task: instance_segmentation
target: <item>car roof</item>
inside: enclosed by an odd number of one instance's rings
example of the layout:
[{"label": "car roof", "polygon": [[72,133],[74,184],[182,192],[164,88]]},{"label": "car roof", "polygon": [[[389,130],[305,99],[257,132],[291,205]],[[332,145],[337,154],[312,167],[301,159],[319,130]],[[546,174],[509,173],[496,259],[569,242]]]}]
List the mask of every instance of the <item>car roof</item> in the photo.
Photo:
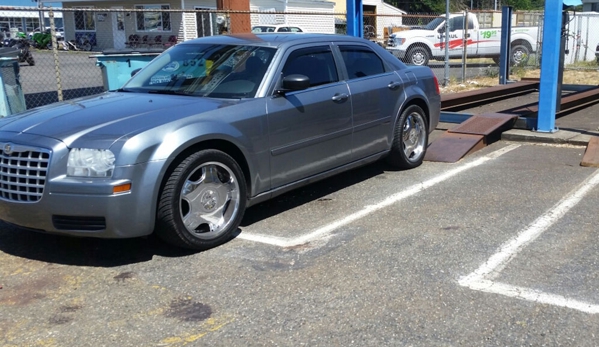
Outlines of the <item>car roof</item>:
[{"label": "car roof", "polygon": [[360,38],[346,35],[332,34],[308,33],[245,33],[241,34],[219,35],[204,37],[186,41],[180,44],[195,44],[199,43],[214,44],[252,45],[253,46],[267,46],[277,48],[296,44],[321,42],[326,43],[333,41],[340,41],[371,44],[373,42]]},{"label": "car roof", "polygon": [[281,24],[259,24],[261,25],[257,25],[253,26],[253,28],[258,27],[273,27],[277,28],[286,27],[296,27],[300,28],[301,27],[297,25]]}]

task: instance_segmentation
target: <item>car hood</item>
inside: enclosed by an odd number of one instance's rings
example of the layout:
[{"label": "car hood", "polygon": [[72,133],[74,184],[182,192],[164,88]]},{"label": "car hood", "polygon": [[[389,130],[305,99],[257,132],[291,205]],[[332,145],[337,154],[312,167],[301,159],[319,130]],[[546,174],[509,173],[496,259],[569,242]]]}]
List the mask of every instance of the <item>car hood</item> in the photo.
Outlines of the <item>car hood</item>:
[{"label": "car hood", "polygon": [[395,33],[395,37],[398,38],[405,38],[422,37],[433,36],[435,35],[435,31],[431,30],[419,29],[413,29],[411,30],[403,31]]},{"label": "car hood", "polygon": [[141,132],[146,129],[158,126],[175,120],[221,108],[238,103],[238,100],[224,100],[185,96],[112,92],[108,92],[99,95],[71,100],[37,108],[12,116],[0,119],[0,131],[44,136],[60,140],[68,146],[76,140],[85,137],[89,139],[108,141],[113,142],[125,136]]}]

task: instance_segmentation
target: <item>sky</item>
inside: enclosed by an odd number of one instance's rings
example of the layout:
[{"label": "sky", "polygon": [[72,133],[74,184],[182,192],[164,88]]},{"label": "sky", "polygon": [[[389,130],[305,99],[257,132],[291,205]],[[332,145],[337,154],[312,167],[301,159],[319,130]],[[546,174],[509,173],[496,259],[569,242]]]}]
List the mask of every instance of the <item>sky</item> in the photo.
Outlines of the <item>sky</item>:
[{"label": "sky", "polygon": [[[37,2],[30,0],[0,0],[0,6],[23,6],[32,7],[30,6],[36,7],[38,6]],[[59,2],[45,2],[44,0],[44,6],[57,7],[61,7],[61,3]]]}]

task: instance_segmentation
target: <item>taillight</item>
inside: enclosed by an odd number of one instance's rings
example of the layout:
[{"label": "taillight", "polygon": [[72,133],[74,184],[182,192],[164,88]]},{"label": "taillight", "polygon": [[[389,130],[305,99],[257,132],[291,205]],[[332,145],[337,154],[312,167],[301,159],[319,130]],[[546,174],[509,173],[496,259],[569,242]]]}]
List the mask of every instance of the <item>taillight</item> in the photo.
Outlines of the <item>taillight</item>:
[{"label": "taillight", "polygon": [[440,95],[440,92],[439,85],[437,77],[433,74],[434,81],[436,89],[437,94]]}]

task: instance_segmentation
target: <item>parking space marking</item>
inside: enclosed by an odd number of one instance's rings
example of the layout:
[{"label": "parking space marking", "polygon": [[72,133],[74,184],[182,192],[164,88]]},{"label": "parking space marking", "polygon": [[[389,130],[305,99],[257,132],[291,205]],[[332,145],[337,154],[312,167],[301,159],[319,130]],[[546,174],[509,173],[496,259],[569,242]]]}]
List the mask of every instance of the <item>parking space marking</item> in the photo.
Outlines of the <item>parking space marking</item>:
[{"label": "parking space marking", "polygon": [[378,203],[374,205],[366,206],[361,210],[347,216],[315,230],[311,232],[292,239],[242,232],[237,238],[255,242],[267,244],[285,248],[290,247],[299,246],[318,239],[328,237],[335,230],[367,216],[377,211],[423,191],[456,175],[494,159],[519,147],[519,144],[512,144],[474,160],[461,165],[423,182],[413,185],[402,191],[389,196]]},{"label": "parking space marking", "polygon": [[543,292],[528,288],[520,287],[493,281],[511,260],[528,245],[567,213],[571,209],[578,204],[589,191],[599,184],[599,171],[598,169],[575,189],[563,198],[559,202],[533,222],[516,236],[500,247],[498,251],[476,270],[470,274],[459,279],[458,284],[474,290],[498,294],[535,302],[569,308],[593,314],[599,313],[599,305],[576,300],[562,296]]}]

